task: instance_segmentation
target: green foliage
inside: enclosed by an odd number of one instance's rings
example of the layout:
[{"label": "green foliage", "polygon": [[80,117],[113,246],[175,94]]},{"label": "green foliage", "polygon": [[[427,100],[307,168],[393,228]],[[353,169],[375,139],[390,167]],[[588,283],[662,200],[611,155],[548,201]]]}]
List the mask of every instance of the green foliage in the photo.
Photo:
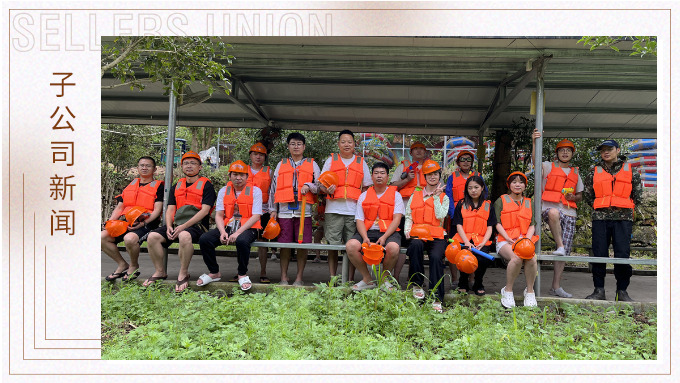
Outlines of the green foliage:
[{"label": "green foliage", "polygon": [[657,41],[656,36],[584,36],[576,43],[582,43],[586,46],[590,46],[591,51],[600,47],[608,47],[617,52],[621,50],[615,45],[624,41],[632,41],[632,52],[629,54],[632,56],[639,55],[641,58],[648,54],[655,56],[657,55]]},{"label": "green foliage", "polygon": [[[234,57],[227,52],[232,47],[215,37],[185,36],[121,36],[116,38],[111,42],[105,40],[102,45],[101,64],[101,75],[110,72],[121,83],[110,87],[123,86],[128,86],[132,89],[144,90],[145,84],[159,81],[163,83],[166,94],[169,94],[170,87],[173,83],[176,95],[181,98],[183,89],[188,85],[196,81],[207,86],[210,95],[216,87],[221,88],[228,94],[228,78],[230,74],[227,69]],[[138,78],[140,73],[144,73],[146,77]]]},{"label": "green foliage", "polygon": [[656,312],[652,310],[636,315],[629,306],[607,308],[564,305],[539,309],[517,308],[511,311],[503,310],[497,301],[489,298],[471,299],[445,309],[443,314],[436,313],[428,302],[422,305],[412,297],[410,291],[385,292],[378,288],[348,295],[347,290],[318,285],[316,290],[274,288],[269,294],[254,293],[246,294],[235,288],[230,296],[189,291],[176,295],[166,287],[143,288],[134,283],[115,290],[106,282],[102,288],[102,359],[161,359],[336,360],[368,359],[385,360],[451,360],[466,359],[513,360],[527,359],[560,360],[574,359],[587,360],[622,359],[633,360],[656,359]]}]

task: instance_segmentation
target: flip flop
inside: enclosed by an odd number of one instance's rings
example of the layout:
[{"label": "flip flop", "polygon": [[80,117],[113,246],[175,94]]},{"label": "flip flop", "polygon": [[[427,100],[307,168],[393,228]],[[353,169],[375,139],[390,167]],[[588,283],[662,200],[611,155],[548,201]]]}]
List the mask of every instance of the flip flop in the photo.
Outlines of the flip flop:
[{"label": "flip flop", "polygon": [[270,284],[271,282],[271,281],[268,277],[264,276],[261,276],[260,279],[260,283],[265,284]]},{"label": "flip flop", "polygon": [[[175,291],[176,293],[180,293],[187,289],[190,277],[190,274],[187,274],[185,278],[176,282]],[[181,290],[178,291],[177,288],[186,283],[186,287]]]},{"label": "flip flop", "polygon": [[360,291],[367,289],[372,289],[378,287],[373,283],[367,283],[362,280],[351,287],[352,290],[357,292]]},{"label": "flip flop", "polygon": [[158,277],[152,276],[147,279],[144,283],[146,283],[146,285],[143,284],[144,287],[148,287],[152,285],[158,280],[166,280],[168,276],[166,275],[167,276]]},{"label": "flip flop", "polygon": [[126,282],[131,281],[136,279],[140,276],[140,272],[138,268],[133,274],[128,274],[122,278],[122,281]]},{"label": "flip flop", "polygon": [[485,291],[484,289],[480,289],[475,291],[475,294],[479,296],[483,296],[485,295]]},{"label": "flip flop", "polygon": [[118,273],[114,272],[110,274],[114,277],[106,276],[105,279],[107,281],[113,281],[126,275],[127,275],[127,270],[125,270]]},{"label": "flip flop", "polygon": [[222,279],[220,278],[214,278],[210,277],[210,275],[203,273],[199,278],[200,281],[202,281],[202,284],[199,285],[197,282],[197,286],[201,286],[199,287],[205,286],[210,283],[219,281]]},{"label": "flip flop", "polygon": [[[242,291],[246,291],[250,289],[252,287],[252,283],[248,276],[245,276],[237,280]],[[245,286],[246,284],[247,286],[247,287]]]}]

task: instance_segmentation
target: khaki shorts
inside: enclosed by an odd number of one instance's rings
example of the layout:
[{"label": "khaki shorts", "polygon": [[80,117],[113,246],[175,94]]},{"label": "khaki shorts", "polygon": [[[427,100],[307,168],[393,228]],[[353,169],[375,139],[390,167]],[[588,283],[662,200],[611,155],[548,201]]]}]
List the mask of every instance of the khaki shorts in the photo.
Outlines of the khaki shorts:
[{"label": "khaki shorts", "polygon": [[344,215],[333,213],[325,213],[325,221],[324,225],[325,237],[329,244],[334,245],[344,245],[354,234],[356,230],[355,216]]}]

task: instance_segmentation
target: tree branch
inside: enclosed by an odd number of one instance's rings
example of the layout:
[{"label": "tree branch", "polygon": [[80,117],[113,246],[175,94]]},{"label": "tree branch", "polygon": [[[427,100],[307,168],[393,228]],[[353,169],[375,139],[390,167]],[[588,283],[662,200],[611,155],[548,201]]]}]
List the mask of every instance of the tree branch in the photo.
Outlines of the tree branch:
[{"label": "tree branch", "polygon": [[108,64],[102,66],[101,71],[101,77],[103,77],[106,71],[110,69],[115,66],[128,56],[129,54],[133,52],[136,47],[144,40],[143,36],[132,42],[115,60]]},{"label": "tree branch", "polygon": [[136,79],[136,80],[128,82],[117,84],[109,85],[105,86],[101,86],[101,89],[111,89],[132,84],[141,83],[149,83],[154,82],[150,80],[152,79]]}]

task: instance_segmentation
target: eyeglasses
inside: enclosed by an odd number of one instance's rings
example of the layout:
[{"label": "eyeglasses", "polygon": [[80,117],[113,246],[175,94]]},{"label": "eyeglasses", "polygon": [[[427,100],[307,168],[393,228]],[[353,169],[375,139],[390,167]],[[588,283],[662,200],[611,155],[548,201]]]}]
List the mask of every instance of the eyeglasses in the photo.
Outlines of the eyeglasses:
[{"label": "eyeglasses", "polygon": [[181,164],[183,165],[188,165],[197,166],[201,164],[198,162],[193,162],[195,161],[188,162],[186,161]]},{"label": "eyeglasses", "polygon": [[562,153],[571,152],[571,149],[569,148],[561,148],[557,150],[558,153]]},{"label": "eyeglasses", "polygon": [[472,159],[468,157],[462,157],[464,158],[460,158],[459,161],[462,162],[472,162]]},{"label": "eyeglasses", "polygon": [[301,147],[305,144],[301,142],[292,142],[288,144],[289,146],[294,147]]},{"label": "eyeglasses", "polygon": [[141,168],[152,168],[155,166],[151,164],[138,164],[138,167]]}]

